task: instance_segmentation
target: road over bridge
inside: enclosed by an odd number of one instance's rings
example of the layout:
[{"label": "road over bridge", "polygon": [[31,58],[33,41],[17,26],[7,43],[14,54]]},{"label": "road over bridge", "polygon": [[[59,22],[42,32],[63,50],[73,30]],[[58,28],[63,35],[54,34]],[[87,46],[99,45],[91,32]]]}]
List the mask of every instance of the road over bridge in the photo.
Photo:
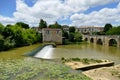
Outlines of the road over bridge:
[{"label": "road over bridge", "polygon": [[120,47],[120,35],[83,35],[83,40],[84,40],[90,43],[98,44],[102,45],[113,46]]}]

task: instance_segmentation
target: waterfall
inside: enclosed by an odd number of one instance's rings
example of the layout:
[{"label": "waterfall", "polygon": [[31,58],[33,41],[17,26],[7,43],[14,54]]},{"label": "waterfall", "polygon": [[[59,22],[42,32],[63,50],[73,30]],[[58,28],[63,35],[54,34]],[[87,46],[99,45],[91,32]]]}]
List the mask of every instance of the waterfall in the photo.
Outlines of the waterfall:
[{"label": "waterfall", "polygon": [[47,45],[49,46],[46,46],[41,50],[37,53],[36,54],[34,57],[39,58],[47,59],[51,59],[52,57],[53,51],[54,49],[52,45]]}]

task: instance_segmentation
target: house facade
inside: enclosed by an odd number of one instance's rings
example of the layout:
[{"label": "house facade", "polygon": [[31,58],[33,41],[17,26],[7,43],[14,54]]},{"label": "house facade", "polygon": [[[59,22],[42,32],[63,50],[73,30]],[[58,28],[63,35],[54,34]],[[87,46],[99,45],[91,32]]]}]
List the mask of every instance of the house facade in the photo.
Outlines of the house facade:
[{"label": "house facade", "polygon": [[57,44],[62,44],[62,30],[60,29],[55,29],[47,28],[43,28],[42,30],[43,42],[55,42]]},{"label": "house facade", "polygon": [[99,32],[104,30],[104,28],[102,27],[98,27],[90,26],[86,27],[88,26],[84,27],[86,26],[78,28],[78,31],[83,34],[92,34],[92,32]]}]

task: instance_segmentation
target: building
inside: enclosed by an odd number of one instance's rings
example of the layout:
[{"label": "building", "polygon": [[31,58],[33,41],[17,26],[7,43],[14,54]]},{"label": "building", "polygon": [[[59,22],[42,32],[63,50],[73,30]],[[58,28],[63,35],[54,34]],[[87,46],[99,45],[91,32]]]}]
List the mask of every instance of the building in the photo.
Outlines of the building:
[{"label": "building", "polygon": [[62,26],[64,31],[69,33],[69,27],[70,26],[64,25]]},{"label": "building", "polygon": [[78,31],[82,33],[83,34],[92,34],[92,32],[99,32],[104,30],[104,28],[102,27],[98,27],[90,26],[86,27],[88,26],[84,26],[79,28],[78,27]]},{"label": "building", "polygon": [[42,31],[43,38],[43,42],[55,42],[57,44],[62,44],[62,30],[61,29],[57,29],[47,28],[43,28]]}]

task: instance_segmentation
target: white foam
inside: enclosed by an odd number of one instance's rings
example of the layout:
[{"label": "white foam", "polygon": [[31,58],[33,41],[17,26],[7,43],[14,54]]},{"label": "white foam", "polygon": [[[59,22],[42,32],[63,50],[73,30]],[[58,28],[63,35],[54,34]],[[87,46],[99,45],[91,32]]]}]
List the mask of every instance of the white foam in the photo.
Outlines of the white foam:
[{"label": "white foam", "polygon": [[46,46],[35,55],[34,57],[38,58],[51,59],[53,54],[53,51],[54,49],[52,45],[47,45],[49,46]]}]

